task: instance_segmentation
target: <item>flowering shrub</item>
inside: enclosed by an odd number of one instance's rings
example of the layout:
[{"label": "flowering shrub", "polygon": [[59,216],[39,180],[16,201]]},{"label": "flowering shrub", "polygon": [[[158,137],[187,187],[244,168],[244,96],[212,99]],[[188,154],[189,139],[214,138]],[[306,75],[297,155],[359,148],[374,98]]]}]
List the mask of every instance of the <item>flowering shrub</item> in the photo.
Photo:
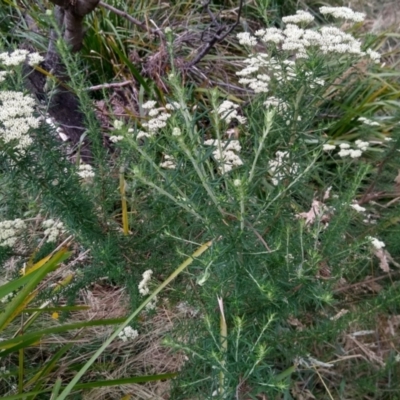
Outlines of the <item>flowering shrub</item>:
[{"label": "flowering shrub", "polygon": [[[308,358],[313,365],[326,365],[308,354],[306,342],[294,340],[297,330],[290,326],[293,319],[303,320],[306,310],[314,312],[313,325],[330,324],[333,333],[352,318],[349,310],[335,310],[334,288],[351,278],[360,265],[370,259],[370,240],[365,234],[363,224],[371,224],[368,218],[360,224],[359,214],[368,213],[371,207],[358,201],[363,182],[371,172],[368,156],[372,150],[385,151],[385,140],[363,130],[370,118],[355,115],[351,116],[353,136],[327,136],[332,123],[327,117],[322,123],[318,116],[327,105],[336,82],[363,58],[374,69],[381,56],[372,50],[364,50],[362,41],[334,26],[304,29],[300,25],[313,23],[313,17],[305,11],[282,19],[287,27],[260,29],[253,35],[245,31],[237,35],[240,44],[254,48],[237,75],[240,83],[252,90],[246,107],[225,98],[216,91],[210,92],[208,111],[190,107],[176,70],[168,78],[173,91],[169,103],[162,107],[152,100],[141,105],[147,115],[144,122],[117,144],[126,156],[135,153],[139,157],[126,170],[126,179],[132,183],[130,192],[141,215],[156,206],[159,211],[157,219],[142,225],[141,234],[163,230],[162,237],[184,251],[183,243],[194,236],[202,242],[210,237],[218,238],[208,259],[198,263],[189,282],[196,288],[192,298],[186,289],[183,300],[201,311],[204,322],[193,321],[196,338],[190,345],[184,340],[168,341],[169,345],[188,350],[194,364],[208,365],[209,381],[206,386],[210,397],[223,393],[225,398],[233,396],[240,380],[250,382],[258,391],[267,390],[265,386],[283,389],[273,379],[268,357],[279,357],[280,349],[294,361]],[[361,21],[363,16],[344,9],[321,8],[321,13],[356,22]],[[215,340],[216,329],[228,317],[228,349]],[[377,253],[373,251],[383,271],[389,271],[390,255]],[[216,315],[217,299],[222,299],[229,312],[222,309],[221,301]],[[199,122],[206,115],[209,128],[200,126]],[[329,104],[329,113],[335,115],[339,111]],[[146,195],[141,204],[138,200],[144,191]],[[138,289],[143,292],[146,286],[141,283]],[[359,240],[348,240],[357,234]]]}]

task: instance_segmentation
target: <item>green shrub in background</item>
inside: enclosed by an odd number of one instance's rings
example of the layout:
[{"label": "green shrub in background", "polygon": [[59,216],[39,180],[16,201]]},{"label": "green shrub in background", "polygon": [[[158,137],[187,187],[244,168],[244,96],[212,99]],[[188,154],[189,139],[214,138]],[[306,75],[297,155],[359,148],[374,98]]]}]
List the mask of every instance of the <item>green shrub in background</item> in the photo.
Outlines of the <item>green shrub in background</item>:
[{"label": "green shrub in background", "polygon": [[[75,291],[103,275],[120,285],[127,284],[135,309],[139,298],[149,293],[137,283],[144,270],[148,281],[152,275],[160,282],[173,271],[177,258],[186,257],[203,243],[213,240],[213,245],[203,257],[194,260],[190,269],[156,299],[152,298],[150,309],[162,303],[185,310],[187,318],[165,341],[165,345],[184,351],[189,358],[173,389],[172,398],[230,398],[289,395],[295,381],[304,379],[319,367],[332,368],[337,354],[344,351],[337,339],[350,326],[369,327],[380,313],[398,313],[398,284],[384,284],[377,295],[351,297],[345,289],[373,274],[386,274],[397,265],[399,208],[390,200],[397,171],[396,151],[399,145],[397,76],[378,65],[380,56],[351,35],[336,27],[312,28],[312,15],[302,12],[283,19],[283,29],[270,28],[238,34],[239,43],[249,50],[236,79],[253,92],[246,97],[228,96],[217,88],[192,96],[196,89],[183,85],[179,71],[173,66],[165,81],[169,90],[164,101],[140,98],[136,118],[115,121],[111,138],[118,150],[110,161],[103,150],[97,124],[78,64],[60,42],[59,48],[71,78],[70,84],[80,98],[87,120],[88,132],[95,150],[92,166],[70,165],[47,126],[31,118],[33,103],[27,99],[26,115],[20,115],[21,109],[7,115],[33,124],[25,136],[9,139],[2,130],[2,179],[5,183],[1,199],[4,219],[27,218],[34,212],[58,217],[80,245],[91,250],[91,265],[80,269]],[[394,352],[378,378],[394,391],[400,382],[387,379],[396,371]],[[19,199],[22,216],[11,199],[29,189],[36,195],[34,207]],[[4,84],[22,91],[20,75],[4,74]],[[330,386],[332,398],[344,397],[348,382]],[[344,10],[339,17],[358,23],[361,15]],[[318,395],[322,393],[313,375],[310,387]],[[165,30],[170,44],[174,38],[174,30]],[[325,7],[320,12],[330,15],[339,12]],[[170,65],[174,65],[174,52],[170,45]],[[349,380],[357,374],[355,370],[347,372]],[[360,385],[359,394],[371,390]],[[6,109],[8,98],[4,97],[1,104]],[[381,200],[380,207],[370,200]],[[22,101],[19,93],[13,101]]]}]

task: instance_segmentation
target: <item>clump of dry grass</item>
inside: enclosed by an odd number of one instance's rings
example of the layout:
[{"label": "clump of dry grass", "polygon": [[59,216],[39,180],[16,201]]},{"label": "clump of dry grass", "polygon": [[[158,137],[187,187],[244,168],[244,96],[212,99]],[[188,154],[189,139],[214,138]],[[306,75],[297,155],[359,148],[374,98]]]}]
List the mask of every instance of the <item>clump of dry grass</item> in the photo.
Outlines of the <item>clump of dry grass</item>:
[{"label": "clump of dry grass", "polygon": [[[176,320],[182,318],[181,314],[173,312],[166,308],[159,308],[154,316],[142,315],[142,320],[137,327],[139,335],[136,339],[127,341],[117,340],[110,345],[102,356],[107,366],[99,373],[93,374],[93,378],[99,380],[110,380],[145,375],[161,374],[180,371],[185,362],[184,354],[166,348],[162,343],[163,339],[173,328]],[[73,321],[93,319],[122,317],[128,313],[127,295],[124,289],[95,284],[92,288],[81,292],[81,304],[91,307],[87,310],[73,314]],[[131,399],[167,399],[170,386],[170,381],[155,381],[144,384],[138,384],[120,385],[116,387],[105,387],[89,391],[83,395],[83,399],[118,399],[129,394]],[[107,327],[94,327],[87,330],[82,338],[89,344],[93,337],[106,338],[114,328]],[[85,360],[89,358],[97,348],[92,351],[85,353]]]}]

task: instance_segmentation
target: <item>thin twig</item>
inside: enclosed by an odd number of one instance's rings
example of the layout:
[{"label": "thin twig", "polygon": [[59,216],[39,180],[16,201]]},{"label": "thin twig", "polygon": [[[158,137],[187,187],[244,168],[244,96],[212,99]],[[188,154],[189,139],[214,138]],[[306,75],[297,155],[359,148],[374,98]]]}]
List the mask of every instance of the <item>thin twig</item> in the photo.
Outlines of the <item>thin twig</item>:
[{"label": "thin twig", "polygon": [[378,281],[386,278],[390,278],[392,277],[400,274],[400,271],[391,271],[391,273],[389,274],[376,277],[365,280],[352,284],[341,287],[333,290],[334,293],[338,293],[346,291],[352,290],[363,285]]},{"label": "thin twig", "polygon": [[115,83],[107,83],[89,87],[85,90],[90,91],[94,91],[98,90],[107,89],[118,88],[130,85],[130,84],[135,83],[131,80],[127,81],[126,81]]},{"label": "thin twig", "polygon": [[127,13],[124,11],[118,9],[100,0],[99,5],[120,16],[126,19],[144,30],[149,31],[153,34],[155,34],[159,35],[162,40],[165,40],[165,36],[161,29],[149,29],[144,22],[142,22],[131,16]]},{"label": "thin twig", "polygon": [[[185,68],[189,69],[199,62],[204,56],[208,54],[215,44],[225,39],[239,24],[243,5],[243,0],[239,0],[239,4],[237,18],[235,22],[231,26],[224,34],[220,35],[220,33],[224,31],[226,27],[220,27],[212,38],[205,45],[197,54],[191,61],[185,64]],[[204,5],[209,13],[212,20],[212,24],[216,23],[216,19],[209,9],[208,5],[210,4],[208,0]]]}]

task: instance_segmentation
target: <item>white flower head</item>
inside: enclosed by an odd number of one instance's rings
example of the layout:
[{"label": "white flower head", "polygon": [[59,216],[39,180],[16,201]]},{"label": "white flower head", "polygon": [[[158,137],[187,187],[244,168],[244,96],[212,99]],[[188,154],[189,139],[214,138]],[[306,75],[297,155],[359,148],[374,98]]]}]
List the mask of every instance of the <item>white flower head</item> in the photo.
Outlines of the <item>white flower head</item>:
[{"label": "white flower head", "polygon": [[38,53],[34,52],[36,53],[30,53],[28,56],[28,63],[30,66],[34,66],[39,64],[44,61],[44,57],[43,57]]},{"label": "white flower head", "polygon": [[111,142],[116,143],[124,139],[124,137],[120,135],[116,135],[114,136],[110,136],[109,139]]},{"label": "white flower head", "polygon": [[323,151],[330,151],[335,149],[336,147],[336,145],[328,144],[323,144]]},{"label": "white flower head", "polygon": [[65,232],[65,229],[63,223],[59,221],[58,222],[53,220],[54,219],[49,219],[42,222],[42,228],[46,228],[44,232],[44,233],[47,238],[47,242],[49,243],[56,242],[58,237]]},{"label": "white flower head", "polygon": [[22,231],[26,229],[26,223],[21,219],[18,218],[14,220],[7,220],[0,222],[0,246],[5,247],[13,247],[17,241],[19,236]]},{"label": "white flower head", "polygon": [[385,247],[385,243],[376,238],[370,236],[366,238],[371,242],[371,243],[373,247],[377,250],[379,250]]},{"label": "white flower head", "polygon": [[251,34],[247,32],[242,32],[237,34],[237,38],[239,39],[239,43],[243,45],[251,46],[255,46],[257,44],[257,40],[255,37],[251,36]]},{"label": "white flower head", "polygon": [[10,53],[1,53],[0,56],[0,63],[4,65],[5,66],[16,66],[23,63],[26,59],[26,58],[29,53],[27,50],[23,49],[17,49]]},{"label": "white flower head", "polygon": [[377,52],[370,49],[367,49],[366,52],[366,54],[370,57],[372,61],[376,63],[380,63],[381,55],[381,54]]},{"label": "white flower head", "polygon": [[356,149],[354,150],[350,150],[350,154],[349,152],[350,157],[354,159],[355,158],[360,158],[362,154],[362,151],[360,149]]},{"label": "white flower head", "polygon": [[355,143],[356,147],[363,151],[366,151],[367,150],[369,146],[369,142],[361,141],[363,140],[356,140]]},{"label": "white flower head", "polygon": [[238,140],[221,141],[217,140],[210,139],[205,141],[203,145],[217,147],[212,153],[215,160],[218,164],[218,171],[222,174],[228,173],[235,167],[243,165],[243,161],[241,159],[236,153],[239,153],[241,150],[241,146]]},{"label": "white flower head", "polygon": [[82,178],[84,179],[89,178],[93,178],[95,175],[95,173],[91,165],[82,163],[79,166],[78,175]]},{"label": "white flower head", "polygon": [[373,126],[379,126],[381,125],[377,122],[367,118],[363,117],[359,117],[358,120],[359,121],[366,125]]},{"label": "white flower head", "polygon": [[351,150],[349,149],[343,149],[339,151],[338,154],[339,156],[343,158],[349,156],[351,154]]},{"label": "white flower head", "polygon": [[330,7],[324,6],[319,9],[321,13],[325,15],[328,14],[332,15],[334,18],[338,18],[349,20],[355,22],[360,22],[364,20],[365,19],[365,15],[364,13],[356,12],[347,7]]},{"label": "white flower head", "polygon": [[246,122],[246,118],[239,115],[236,110],[240,106],[230,101],[226,100],[218,107],[218,108],[217,112],[224,121],[228,124],[234,119],[235,119],[241,124],[245,124]]},{"label": "white flower head", "polygon": [[176,165],[177,166],[175,158],[173,156],[165,154],[164,156],[164,160],[161,164],[160,162],[160,167],[166,169],[176,169]]},{"label": "white flower head", "polygon": [[156,101],[149,101],[145,102],[142,106],[143,109],[147,109],[149,110],[155,108],[155,107],[157,103]]},{"label": "white flower head", "polygon": [[24,155],[28,147],[32,144],[33,140],[29,135],[29,130],[32,128],[38,128],[42,119],[33,117],[34,108],[35,102],[33,98],[29,96],[24,96],[24,94],[20,92],[6,91],[0,91],[0,142],[13,145],[16,150],[22,155]]},{"label": "white flower head", "polygon": [[313,22],[314,18],[309,12],[301,10],[297,10],[295,15],[287,16],[282,18],[283,23],[291,23],[296,24]]},{"label": "white flower head", "polygon": [[149,133],[144,131],[139,130],[137,133],[136,138],[138,140],[142,139],[143,138],[149,138],[153,135]]},{"label": "white flower head", "polygon": [[354,209],[356,211],[360,213],[362,213],[366,211],[366,208],[365,208],[361,206],[357,203],[352,203],[354,204],[350,204],[350,207]]},{"label": "white flower head", "polygon": [[126,326],[118,335],[118,336],[123,342],[127,342],[128,340],[132,340],[139,336],[139,335],[138,331],[129,326]]},{"label": "white flower head", "polygon": [[171,111],[175,110],[179,110],[181,107],[179,103],[177,102],[172,101],[171,103],[166,104],[165,109]]},{"label": "white flower head", "polygon": [[176,137],[181,136],[182,134],[181,129],[178,127],[174,127],[172,131],[172,135]]},{"label": "white flower head", "polygon": [[148,283],[150,282],[153,272],[152,270],[146,270],[142,275],[142,281],[138,284],[139,293],[143,296],[147,295],[150,291],[148,287]]},{"label": "white flower head", "polygon": [[124,124],[124,122],[120,120],[114,120],[113,125],[114,129],[119,130],[123,128]]}]

